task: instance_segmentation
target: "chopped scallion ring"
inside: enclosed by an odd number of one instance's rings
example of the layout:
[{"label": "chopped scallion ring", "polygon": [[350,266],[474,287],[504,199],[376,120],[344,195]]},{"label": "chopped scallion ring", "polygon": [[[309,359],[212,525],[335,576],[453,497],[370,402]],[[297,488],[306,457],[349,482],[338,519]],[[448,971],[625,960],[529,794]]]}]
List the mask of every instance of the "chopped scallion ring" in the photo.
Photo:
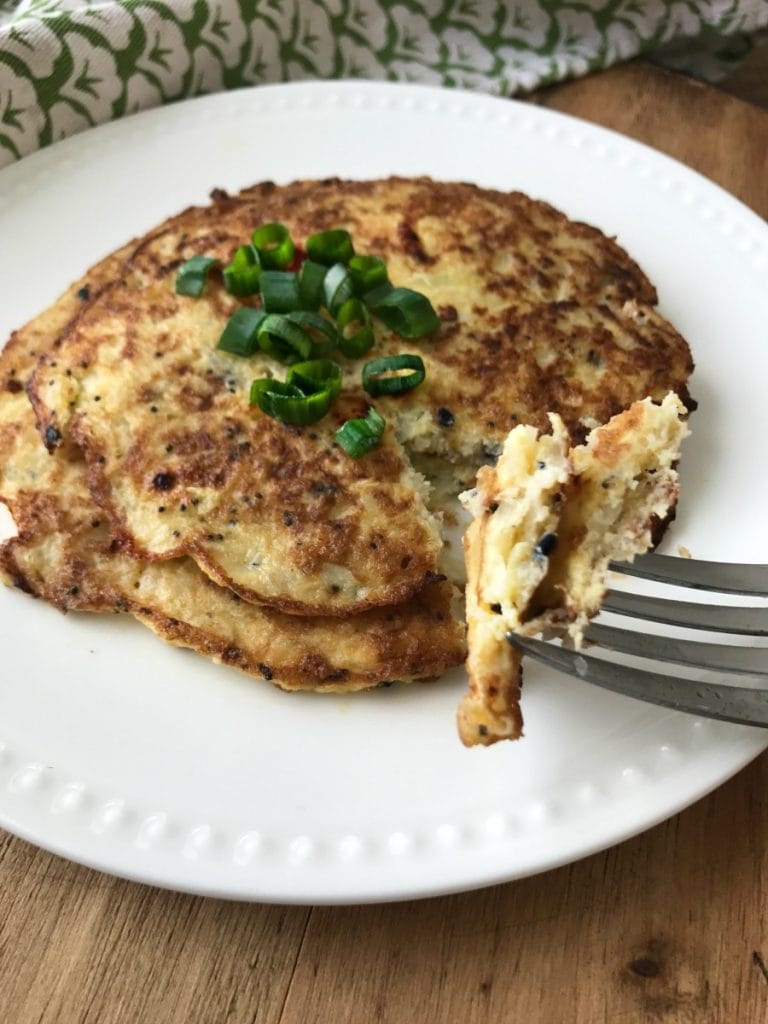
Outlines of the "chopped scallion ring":
[{"label": "chopped scallion ring", "polygon": [[350,273],[352,277],[356,294],[362,296],[383,285],[389,283],[387,269],[385,262],[377,256],[357,255],[351,258],[348,263]]},{"label": "chopped scallion ring", "polygon": [[392,288],[389,292],[379,297],[366,296],[366,302],[377,317],[400,336],[409,339],[419,338],[432,333],[440,327],[440,319],[426,296],[419,292],[406,288]]},{"label": "chopped scallion ring", "polygon": [[214,258],[203,256],[193,256],[180,267],[175,280],[175,290],[177,294],[194,297],[199,297],[203,293],[209,272],[212,268],[219,265],[219,261]]},{"label": "chopped scallion ring", "polygon": [[258,251],[251,245],[243,245],[237,249],[231,261],[222,271],[226,290],[231,294],[238,296],[245,296],[258,293],[261,273],[261,265]]},{"label": "chopped scallion ring", "polygon": [[253,246],[258,250],[263,268],[280,270],[290,265],[294,258],[295,252],[295,247],[286,226],[280,223],[268,223],[255,230],[252,235]]},{"label": "chopped scallion ring", "polygon": [[336,315],[345,302],[353,296],[354,287],[351,275],[347,267],[341,263],[336,263],[327,270],[324,282],[325,305],[332,314]]},{"label": "chopped scallion ring", "polygon": [[[410,354],[392,355],[366,362],[362,372],[362,383],[365,390],[372,396],[401,394],[418,386],[425,378],[425,368],[423,360],[418,355]],[[404,374],[399,373],[403,370],[410,371]]]},{"label": "chopped scallion ring", "polygon": [[258,328],[257,335],[258,346],[262,351],[283,363],[289,364],[304,360],[310,356],[312,349],[312,341],[303,329],[287,317],[277,314],[269,314],[263,318]]},{"label": "chopped scallion ring", "polygon": [[299,310],[287,314],[288,319],[300,327],[308,336],[312,344],[312,353],[313,357],[325,355],[336,347],[339,339],[335,325],[321,315],[309,311]]},{"label": "chopped scallion ring", "polygon": [[289,425],[302,426],[316,422],[328,412],[332,399],[330,391],[320,391],[306,396],[295,384],[268,379],[257,379],[252,382],[250,394],[250,405],[256,405],[269,416]]},{"label": "chopped scallion ring", "polygon": [[327,270],[326,266],[308,259],[303,261],[298,277],[300,301],[303,309],[316,311],[323,304],[325,295],[323,285]]},{"label": "chopped scallion ring", "polygon": [[262,272],[260,280],[260,288],[264,310],[269,313],[287,313],[297,310],[300,304],[298,278],[296,273],[270,270]]},{"label": "chopped scallion ring", "polygon": [[335,433],[335,439],[347,454],[354,458],[358,458],[375,448],[379,444],[385,428],[385,421],[374,408],[370,407],[365,418],[355,418],[347,420]]},{"label": "chopped scallion ring", "polygon": [[315,359],[294,364],[288,372],[286,379],[288,383],[297,387],[306,395],[314,394],[320,391],[329,391],[332,400],[336,398],[341,390],[342,374],[341,367],[329,359]]},{"label": "chopped scallion ring", "polygon": [[266,315],[262,310],[244,306],[236,311],[229,319],[217,343],[217,348],[240,356],[250,356],[258,349],[259,345],[257,338],[259,327],[264,320]]},{"label": "chopped scallion ring", "polygon": [[363,294],[362,299],[368,308],[372,309],[395,290],[392,284],[387,280]]},{"label": "chopped scallion ring", "polygon": [[343,354],[348,358],[356,358],[368,352],[374,346],[374,336],[367,307],[358,299],[352,298],[345,301],[338,311],[337,322],[339,333],[339,346]]},{"label": "chopped scallion ring", "polygon": [[306,247],[307,253],[310,259],[327,266],[337,263],[348,263],[354,255],[354,249],[351,237],[348,231],[344,229],[336,229],[317,233],[310,236],[307,240]]}]

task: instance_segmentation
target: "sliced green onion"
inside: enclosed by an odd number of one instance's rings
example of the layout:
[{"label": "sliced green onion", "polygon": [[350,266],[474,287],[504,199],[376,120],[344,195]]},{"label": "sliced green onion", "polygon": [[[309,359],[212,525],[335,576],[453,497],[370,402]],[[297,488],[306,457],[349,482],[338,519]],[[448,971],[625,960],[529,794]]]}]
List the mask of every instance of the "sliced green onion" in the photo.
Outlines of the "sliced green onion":
[{"label": "sliced green onion", "polygon": [[386,281],[363,294],[362,298],[367,307],[372,309],[381,302],[393,292],[394,288],[389,281]]},{"label": "sliced green onion", "polygon": [[260,309],[244,306],[236,311],[229,319],[217,343],[217,348],[240,356],[251,356],[259,346],[257,339],[259,327],[265,318],[265,313]]},{"label": "sliced green onion", "polygon": [[226,290],[231,294],[238,296],[247,296],[259,292],[259,281],[261,274],[261,265],[258,252],[252,245],[244,245],[238,248],[230,263],[223,268],[223,276]]},{"label": "sliced green onion", "polygon": [[347,267],[341,263],[335,263],[327,272],[324,281],[325,304],[332,314],[336,315],[343,304],[349,299],[353,297],[354,288],[351,275]]},{"label": "sliced green onion", "polygon": [[255,230],[252,235],[252,243],[259,253],[262,266],[269,269],[282,269],[291,264],[295,254],[295,247],[286,226],[280,223],[268,223]]},{"label": "sliced green onion", "polygon": [[374,408],[370,407],[365,418],[355,418],[347,420],[335,433],[335,438],[347,454],[354,458],[360,457],[378,446],[385,428],[385,420],[378,414]]},{"label": "sliced green onion", "polygon": [[389,283],[386,264],[383,260],[375,256],[356,255],[349,260],[348,264],[350,273],[352,277],[356,293],[361,296],[385,284]]},{"label": "sliced green onion", "polygon": [[432,333],[440,327],[440,319],[426,296],[419,292],[404,288],[393,288],[389,293],[372,303],[365,297],[373,312],[391,329],[402,337],[409,339],[419,338]]},{"label": "sliced green onion", "polygon": [[250,404],[261,406],[261,402],[264,395],[268,394],[281,395],[291,397],[302,397],[302,392],[297,386],[271,378],[261,378],[252,380],[250,392]]},{"label": "sliced green onion", "polygon": [[257,379],[252,382],[250,394],[250,405],[258,405],[261,410],[268,415],[290,425],[301,426],[316,422],[326,414],[332,401],[331,393],[326,390],[307,395],[293,384],[269,379]]},{"label": "sliced green onion", "polygon": [[325,296],[323,284],[327,271],[327,267],[311,260],[304,260],[299,272],[299,291],[301,308],[309,310],[317,310],[323,303]]},{"label": "sliced green onion", "polygon": [[354,249],[350,233],[344,229],[337,229],[317,233],[310,236],[306,243],[306,250],[310,259],[327,266],[337,263],[348,263],[354,255]]},{"label": "sliced green onion", "polygon": [[[401,394],[418,386],[425,378],[425,367],[422,359],[416,354],[401,354],[372,360],[366,363],[362,372],[362,386],[372,397]],[[405,369],[412,372],[404,374],[398,372]]]},{"label": "sliced green onion", "polygon": [[304,395],[314,394],[320,391],[329,391],[332,400],[336,398],[341,389],[342,375],[341,367],[329,359],[317,359],[294,364],[287,373],[287,382],[299,388]]},{"label": "sliced green onion", "polygon": [[261,272],[260,288],[264,310],[269,313],[286,313],[298,309],[300,304],[298,280],[296,273],[270,270]]},{"label": "sliced green onion", "polygon": [[203,256],[193,256],[180,267],[175,280],[175,290],[177,294],[195,297],[201,296],[204,290],[209,271],[220,263],[217,259]]},{"label": "sliced green onion", "polygon": [[339,339],[335,325],[324,317],[313,312],[302,310],[297,310],[287,314],[288,319],[300,327],[308,336],[312,345],[312,353],[313,357],[325,355],[336,347]]},{"label": "sliced green onion", "polygon": [[269,314],[263,318],[259,326],[257,334],[258,347],[264,352],[281,362],[288,364],[308,359],[312,350],[312,341],[302,328],[293,322],[288,317],[277,314]]},{"label": "sliced green onion", "polygon": [[374,334],[370,322],[370,316],[366,307],[358,298],[347,299],[338,311],[337,324],[339,331],[339,346],[343,354],[349,358],[356,358],[368,352],[374,346]]}]

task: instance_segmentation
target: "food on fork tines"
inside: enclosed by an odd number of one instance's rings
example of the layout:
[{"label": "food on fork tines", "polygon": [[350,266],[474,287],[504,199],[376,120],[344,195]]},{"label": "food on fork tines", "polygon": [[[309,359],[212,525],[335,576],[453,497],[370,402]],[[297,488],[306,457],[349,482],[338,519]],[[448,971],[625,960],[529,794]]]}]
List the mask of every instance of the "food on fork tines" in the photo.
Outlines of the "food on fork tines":
[{"label": "food on fork tines", "polygon": [[667,409],[672,391],[690,408],[686,383],[693,366],[685,340],[655,311],[655,288],[621,248],[597,229],[569,220],[544,202],[465,184],[390,177],[373,181],[309,181],[257,185],[234,196],[216,190],[209,205],[184,211],[97,265],[41,316],[15,333],[0,357],[0,495],[15,519],[19,535],[0,546],[0,569],[7,581],[64,609],[127,611],[166,639],[287,689],[358,690],[389,681],[434,679],[464,658],[465,639],[459,592],[444,559],[445,492],[470,489],[478,469],[501,452],[510,431],[530,429],[544,447],[566,437],[573,451],[553,457],[548,473],[572,472],[573,454],[591,431],[645,398],[650,409]]},{"label": "food on fork tines", "polygon": [[470,687],[458,710],[459,735],[466,745],[486,744],[522,735],[520,700],[521,665],[519,653],[507,643],[506,634],[561,636],[580,647],[587,622],[598,612],[607,587],[606,578],[610,561],[629,561],[650,548],[658,539],[675,508],[679,491],[677,468],[682,440],[687,434],[687,412],[675,394],[669,393],[659,405],[646,398],[592,431],[584,444],[574,447],[559,415],[550,414],[551,433],[541,434],[531,426],[519,426],[511,432],[495,467],[483,467],[478,473],[476,487],[461,496],[474,517],[464,538],[468,576],[466,595],[469,650],[467,664]]}]

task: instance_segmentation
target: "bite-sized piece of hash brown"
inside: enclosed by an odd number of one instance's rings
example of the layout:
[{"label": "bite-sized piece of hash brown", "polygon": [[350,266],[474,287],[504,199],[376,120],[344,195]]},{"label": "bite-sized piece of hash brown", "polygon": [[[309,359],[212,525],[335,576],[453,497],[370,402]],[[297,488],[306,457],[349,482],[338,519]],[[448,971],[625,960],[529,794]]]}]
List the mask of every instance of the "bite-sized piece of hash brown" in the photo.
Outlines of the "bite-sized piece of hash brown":
[{"label": "bite-sized piece of hash brown", "polygon": [[[451,459],[464,481],[484,458],[499,451],[510,428],[522,422],[544,430],[547,410],[557,412],[575,441],[637,399],[675,391],[686,400],[691,358],[686,342],[654,310],[656,290],[618,245],[594,228],[572,222],[545,203],[462,184],[392,178],[378,181],[306,181],[285,185],[261,184],[232,197],[215,192],[211,206],[187,210],[142,241],[113,280],[94,293],[34,375],[31,392],[43,437],[50,448],[74,440],[87,462],[90,490],[119,542],[146,561],[190,556],[207,575],[247,600],[300,614],[343,615],[405,600],[435,580],[441,544],[439,519],[428,507],[428,488],[402,449]],[[405,340],[376,321],[376,348],[361,359],[343,359],[343,393],[326,418],[308,427],[287,426],[248,407],[248,389],[253,377],[283,377],[286,368],[262,352],[247,360],[216,349],[223,327],[241,302],[226,292],[220,278],[213,275],[200,299],[175,294],[177,268],[195,254],[228,262],[256,227],[283,222],[299,245],[316,231],[347,228],[358,252],[385,259],[391,283],[426,293],[440,318],[439,330],[417,341]],[[357,461],[335,446],[333,434],[344,418],[364,414],[369,400],[360,386],[362,364],[370,357],[405,352],[420,354],[427,369],[424,383],[403,395],[375,398],[375,407],[388,423],[381,446]]]},{"label": "bite-sized piece of hash brown", "polygon": [[459,734],[466,745],[487,744],[521,735],[520,656],[506,640],[507,634],[562,636],[579,647],[587,621],[598,612],[604,596],[609,561],[629,561],[656,543],[660,529],[674,513],[678,495],[677,464],[683,439],[687,435],[686,410],[672,392],[659,405],[646,398],[591,432],[585,444],[574,447],[559,415],[551,414],[551,434],[540,434],[535,428],[520,425],[511,432],[496,466],[479,470],[476,488],[462,496],[474,517],[465,537],[467,569],[468,672],[471,686],[458,711]]},{"label": "bite-sized piece of hash brown", "polygon": [[187,648],[287,689],[346,691],[368,688],[390,680],[412,681],[436,677],[464,658],[464,628],[455,608],[455,592],[448,582],[439,582],[397,607],[371,610],[342,620],[328,617],[303,618],[243,602],[236,595],[212,582],[186,557],[151,564],[133,557],[114,542],[102,511],[94,503],[87,486],[86,467],[78,448],[65,443],[51,456],[42,445],[24,387],[40,353],[104,277],[115,270],[114,260],[101,264],[68,291],[53,308],[16,333],[0,355],[0,498],[12,513],[19,533],[0,545],[0,579],[66,611],[129,612],[170,643]]}]

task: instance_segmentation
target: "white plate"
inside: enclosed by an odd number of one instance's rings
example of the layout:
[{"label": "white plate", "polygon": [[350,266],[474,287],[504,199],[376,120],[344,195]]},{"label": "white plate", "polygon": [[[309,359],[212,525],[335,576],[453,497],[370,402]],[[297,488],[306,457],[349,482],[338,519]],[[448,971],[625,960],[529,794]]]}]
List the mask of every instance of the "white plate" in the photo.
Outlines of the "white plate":
[{"label": "white plate", "polygon": [[[138,624],[119,617],[63,616],[12,591],[0,592],[0,824],[46,848],[113,873],[174,888],[247,899],[294,902],[349,902],[412,897],[470,888],[545,870],[618,842],[679,810],[726,779],[765,747],[764,733],[651,708],[529,667],[524,698],[527,737],[520,743],[466,751],[454,735],[454,711],[464,684],[459,671],[435,685],[394,688],[359,696],[286,695],[161,643]],[[682,166],[622,137],[536,107],[481,96],[409,86],[307,83],[220,94],[145,113],[72,138],[0,172],[0,338],[47,305],[68,283],[102,255],[218,186],[234,189],[266,178],[429,174],[530,192],[616,235],[659,285],[662,309],[690,340],[697,361],[693,390],[700,402],[683,463],[683,499],[667,548],[684,544],[698,557],[768,562],[765,464],[768,295],[768,227],[734,199]]]}]

